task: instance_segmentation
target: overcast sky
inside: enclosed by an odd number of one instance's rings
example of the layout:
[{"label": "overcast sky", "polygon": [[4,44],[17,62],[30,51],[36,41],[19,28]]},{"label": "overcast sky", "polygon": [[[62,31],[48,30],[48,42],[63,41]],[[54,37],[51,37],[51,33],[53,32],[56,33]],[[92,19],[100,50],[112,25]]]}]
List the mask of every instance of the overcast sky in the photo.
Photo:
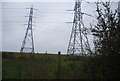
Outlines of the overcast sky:
[{"label": "overcast sky", "polygon": [[[58,49],[59,50],[63,53],[66,53],[70,36],[71,34],[72,24],[70,23],[69,24],[65,22],[71,22],[73,21],[73,16],[74,16],[73,12],[69,12],[65,10],[73,10],[74,8],[74,0],[72,3],[72,1],[70,2],[3,2],[2,5],[2,28],[2,34],[0,34],[1,37],[2,35],[2,51],[14,51],[19,52],[22,45],[23,39],[24,38],[27,26],[23,24],[27,24],[28,18],[24,16],[28,16],[29,14],[29,9],[25,9],[31,7],[32,4],[35,9],[38,9],[34,11],[34,12],[33,25],[36,25],[34,26],[33,27],[34,40],[35,48],[35,52],[44,53],[45,53],[46,50],[49,53],[57,53]],[[95,18],[95,5],[92,1],[92,3],[82,3],[82,11],[88,14],[90,14],[94,16]],[[84,21],[85,26],[88,27],[90,23],[93,23],[94,18],[87,16],[84,15],[83,19]],[[117,8],[117,3],[113,3],[113,4],[112,8],[115,9]],[[90,42],[92,45],[92,38],[89,37]],[[1,43],[1,39],[0,41]]]}]

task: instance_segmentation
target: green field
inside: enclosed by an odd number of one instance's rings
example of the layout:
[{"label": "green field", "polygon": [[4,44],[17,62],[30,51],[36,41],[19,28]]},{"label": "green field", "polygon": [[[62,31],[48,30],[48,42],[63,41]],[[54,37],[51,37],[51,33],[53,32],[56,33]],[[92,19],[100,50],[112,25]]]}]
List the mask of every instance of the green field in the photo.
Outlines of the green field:
[{"label": "green field", "polygon": [[[119,77],[118,71],[114,69],[114,65],[112,68],[111,61],[109,60],[107,60],[101,56],[94,56],[96,57],[88,56],[76,56],[60,55],[60,59],[57,58],[59,58],[58,54],[30,54],[10,52],[2,52],[2,78],[5,79],[114,79],[117,77]],[[67,56],[70,59],[66,59]]]},{"label": "green field", "polygon": [[[83,66],[87,61],[89,58],[90,57],[80,56],[72,56],[72,60],[66,60],[67,55],[61,55],[60,63],[59,64],[58,55],[56,54],[27,54],[23,53],[23,54],[11,52],[3,52],[2,55],[3,58],[2,59],[3,66],[2,71],[3,79],[59,79],[57,78],[64,79],[82,79],[89,78],[89,74],[87,73],[85,73],[85,68],[83,68]],[[77,57],[77,61],[76,59]]]}]

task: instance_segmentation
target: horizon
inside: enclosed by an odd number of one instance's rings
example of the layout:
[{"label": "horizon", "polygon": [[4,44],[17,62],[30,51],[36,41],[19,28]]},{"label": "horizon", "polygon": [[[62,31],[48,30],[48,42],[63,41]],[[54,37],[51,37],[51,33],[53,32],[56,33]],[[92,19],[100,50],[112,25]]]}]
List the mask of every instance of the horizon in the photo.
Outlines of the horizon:
[{"label": "horizon", "polygon": [[[69,12],[64,10],[69,10],[74,9],[74,2],[58,2],[60,3],[52,2],[47,2],[49,3],[43,2],[33,2],[35,3],[27,2],[18,2],[20,3],[12,2],[3,2],[2,5],[2,31],[2,40],[1,39],[0,42],[2,41],[2,49],[0,50],[5,51],[12,51],[19,52],[22,45],[23,38],[24,38],[27,26],[22,24],[27,24],[27,22],[26,22],[28,18],[23,16],[28,16],[29,12],[29,10],[24,8],[29,8],[33,3],[34,8],[37,8],[37,10],[33,12],[36,18],[32,21],[39,22],[37,23],[32,23],[36,26],[34,27],[33,28],[33,35],[35,47],[35,52],[41,53],[45,53],[46,51],[49,53],[56,53],[59,51],[60,51],[65,54],[66,54],[67,49],[69,40],[70,38],[72,26],[72,24],[68,24],[65,22],[72,22],[73,20],[73,16],[74,16],[73,12]],[[82,5],[82,11],[91,15],[95,15],[95,4],[91,3],[92,4],[84,3]],[[92,23],[95,18],[87,17],[89,16],[84,16],[84,23],[86,27],[89,27],[89,24]],[[92,47],[92,42],[93,38],[91,37],[89,37],[90,43]],[[114,4],[112,2],[113,6],[113,10],[118,6]]]}]

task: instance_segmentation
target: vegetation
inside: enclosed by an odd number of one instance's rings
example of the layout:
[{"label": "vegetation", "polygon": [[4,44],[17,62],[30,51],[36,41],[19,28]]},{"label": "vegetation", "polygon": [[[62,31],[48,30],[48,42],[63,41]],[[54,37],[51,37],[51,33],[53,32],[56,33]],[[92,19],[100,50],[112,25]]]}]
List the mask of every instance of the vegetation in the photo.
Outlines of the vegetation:
[{"label": "vegetation", "polygon": [[[2,68],[3,74],[3,79],[119,79],[119,75],[120,75],[119,71],[120,65],[120,42],[119,44],[120,36],[120,15],[116,9],[114,13],[110,8],[110,4],[109,2],[103,3],[96,3],[97,7],[97,8],[96,12],[98,13],[98,17],[97,18],[98,22],[94,27],[92,30],[93,34],[97,39],[94,42],[96,50],[92,53],[94,55],[90,56],[69,56],[69,59],[65,60],[68,55],[60,55],[60,57],[56,54],[31,54],[7,52],[3,52],[2,56],[3,58],[2,63],[3,61],[3,70]],[[102,8],[100,8],[99,4],[102,4]]]},{"label": "vegetation", "polygon": [[[58,79],[59,75],[58,77],[58,55],[56,54],[27,54],[21,53],[23,54],[18,53],[8,52],[3,52],[3,79]],[[76,61],[66,61],[65,59],[66,55],[61,55],[60,74],[60,79],[81,79],[92,78],[87,76],[89,76],[89,74],[85,72],[85,69],[88,68],[86,63],[87,63],[90,58],[88,55],[88,57],[82,56],[77,57],[79,60],[80,61],[74,60]],[[75,57],[77,56],[73,56]]]},{"label": "vegetation", "polygon": [[[100,75],[101,75],[107,79],[111,78],[114,79],[119,79],[119,75],[120,75],[119,71],[120,65],[120,42],[119,44],[120,36],[120,11],[119,13],[117,8],[115,11],[112,11],[110,5],[111,7],[110,2],[105,2],[107,3],[100,2],[102,3],[97,2],[96,4],[97,6],[97,10],[96,10],[98,14],[97,20],[98,20],[97,26],[96,24],[95,27],[92,31],[93,33],[93,35],[98,39],[94,41],[96,47],[95,54],[98,56],[99,54],[99,57],[96,57],[95,58],[93,62],[95,66],[97,63],[96,69],[96,73]],[[102,8],[100,6],[101,4]]]}]

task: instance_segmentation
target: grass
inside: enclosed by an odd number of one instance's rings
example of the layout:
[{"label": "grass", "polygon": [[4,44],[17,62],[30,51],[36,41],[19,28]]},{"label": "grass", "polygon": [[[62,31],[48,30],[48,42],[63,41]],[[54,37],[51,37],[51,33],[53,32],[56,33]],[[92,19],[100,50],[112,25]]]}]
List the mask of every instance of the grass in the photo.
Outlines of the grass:
[{"label": "grass", "polygon": [[[86,73],[85,70],[86,63],[84,62],[89,62],[87,61],[91,58],[88,56],[72,56],[72,61],[70,60],[66,60],[67,55],[61,55],[60,68],[59,66],[58,55],[56,54],[31,54],[23,53],[9,52],[2,52],[2,64],[3,62],[2,75],[3,75],[2,78],[5,79],[59,79],[57,78],[64,79],[84,79],[89,78]],[[58,69],[59,67],[60,69],[60,70]]]}]

